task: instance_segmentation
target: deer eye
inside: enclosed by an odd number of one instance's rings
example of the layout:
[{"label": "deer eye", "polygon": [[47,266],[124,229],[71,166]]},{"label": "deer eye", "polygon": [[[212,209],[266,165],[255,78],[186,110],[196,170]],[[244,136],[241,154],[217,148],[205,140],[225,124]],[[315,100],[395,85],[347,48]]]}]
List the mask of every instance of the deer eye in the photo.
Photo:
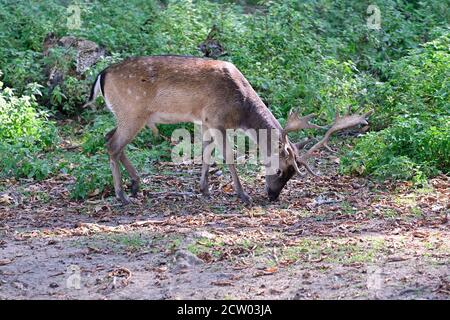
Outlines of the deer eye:
[{"label": "deer eye", "polygon": [[279,177],[283,176],[282,175],[282,173],[281,169],[277,169],[276,173],[278,176]]}]

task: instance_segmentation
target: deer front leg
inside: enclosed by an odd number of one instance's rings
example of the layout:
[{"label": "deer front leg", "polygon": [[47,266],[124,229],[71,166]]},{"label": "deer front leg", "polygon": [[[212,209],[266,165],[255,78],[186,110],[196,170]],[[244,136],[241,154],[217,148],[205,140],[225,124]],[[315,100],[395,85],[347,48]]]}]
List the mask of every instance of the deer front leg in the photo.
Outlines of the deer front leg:
[{"label": "deer front leg", "polygon": [[233,150],[232,146],[226,134],[225,130],[221,130],[223,137],[222,139],[223,143],[221,147],[222,154],[224,159],[227,164],[232,177],[235,191],[239,199],[246,204],[251,204],[252,200],[250,196],[244,191],[237,173],[236,167],[234,163]]},{"label": "deer front leg", "polygon": [[252,200],[250,196],[244,191],[239,179],[236,168],[234,164],[228,164],[228,166],[230,173],[231,173],[235,189],[236,192],[240,200],[247,204],[251,204]]},{"label": "deer front leg", "polygon": [[212,140],[208,141],[203,141],[202,144],[202,167],[201,171],[200,188],[201,193],[205,196],[209,196],[210,195],[209,190],[209,183],[208,179],[209,175],[209,171],[211,155],[211,151],[207,147],[211,144]]}]

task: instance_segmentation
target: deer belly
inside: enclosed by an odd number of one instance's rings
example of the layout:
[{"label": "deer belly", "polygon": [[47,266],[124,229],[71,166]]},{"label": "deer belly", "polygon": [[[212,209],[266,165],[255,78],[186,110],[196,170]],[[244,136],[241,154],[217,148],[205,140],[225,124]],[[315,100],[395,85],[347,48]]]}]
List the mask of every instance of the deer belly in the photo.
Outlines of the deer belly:
[{"label": "deer belly", "polygon": [[148,122],[154,123],[165,124],[174,124],[184,122],[197,122],[201,120],[196,117],[190,113],[172,113],[156,112],[151,114],[149,118]]}]

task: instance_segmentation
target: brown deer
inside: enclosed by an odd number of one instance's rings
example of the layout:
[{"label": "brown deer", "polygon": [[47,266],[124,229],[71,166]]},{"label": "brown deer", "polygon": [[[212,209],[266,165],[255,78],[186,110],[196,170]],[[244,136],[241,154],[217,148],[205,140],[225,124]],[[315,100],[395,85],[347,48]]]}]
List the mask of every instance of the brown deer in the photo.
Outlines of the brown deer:
[{"label": "brown deer", "polygon": [[[313,118],[313,114],[302,117],[292,112],[284,129],[259,97],[246,79],[232,63],[195,57],[169,56],[151,56],[131,58],[107,68],[98,75],[91,91],[91,96],[85,106],[93,103],[98,95],[102,95],[107,106],[116,117],[117,127],[106,135],[107,144],[116,197],[126,205],[130,201],[123,191],[119,163],[123,164],[131,178],[131,195],[136,196],[139,189],[139,176],[124,152],[124,148],[145,125],[157,132],[155,124],[171,124],[183,122],[192,122],[201,123],[203,131],[212,128],[223,133],[224,140],[226,140],[226,129],[266,129],[269,135],[276,131],[279,149],[278,167],[273,174],[266,174],[266,191],[270,200],[276,200],[286,183],[296,173],[300,172],[299,167],[303,165],[309,172],[313,173],[307,162],[316,150],[322,147],[330,149],[327,145],[330,135],[337,131],[360,124],[367,125],[366,118],[371,112],[361,115],[346,115],[342,117],[337,113],[335,122],[328,130],[323,139],[305,153],[299,153],[306,143],[293,144],[288,140],[287,133],[291,131],[310,128],[325,129],[309,122]],[[235,166],[232,162],[228,165],[234,184],[234,189],[241,200],[249,204],[251,200],[242,187]],[[209,162],[204,160],[201,171],[200,190],[205,195],[209,194],[208,184]],[[232,152],[229,141],[223,141],[225,148],[221,149],[224,159]],[[270,144],[270,137],[263,143]],[[208,143],[203,142],[203,151]],[[272,150],[269,144],[265,150]],[[255,141],[259,144],[264,142]]]}]

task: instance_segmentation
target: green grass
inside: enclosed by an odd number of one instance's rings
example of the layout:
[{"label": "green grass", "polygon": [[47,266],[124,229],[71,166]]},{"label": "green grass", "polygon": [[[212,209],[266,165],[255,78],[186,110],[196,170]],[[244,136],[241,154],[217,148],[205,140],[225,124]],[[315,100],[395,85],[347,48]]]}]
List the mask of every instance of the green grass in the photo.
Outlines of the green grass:
[{"label": "green grass", "polygon": [[394,218],[398,217],[398,212],[395,210],[387,208],[388,209],[383,209],[382,214],[384,218],[391,219],[396,219]]},{"label": "green grass", "polygon": [[357,262],[366,263],[370,263],[376,261],[379,256],[385,251],[385,242],[381,239],[375,239],[365,238],[363,242],[350,242],[346,239],[333,239],[325,240],[313,237],[300,240],[298,243],[283,250],[280,261],[284,261],[308,263],[310,261],[323,261],[324,263],[343,264],[349,264]]},{"label": "green grass", "polygon": [[350,216],[356,214],[357,211],[356,210],[350,203],[346,201],[342,201],[340,206],[343,213]]},{"label": "green grass", "polygon": [[112,250],[116,253],[139,252],[147,251],[156,254],[160,252],[173,252],[179,249],[183,240],[182,236],[176,235],[154,234],[146,232],[141,232],[131,231],[133,232],[104,234],[97,234],[90,237],[84,237],[76,241],[74,245],[81,247],[91,246],[103,250]]}]

